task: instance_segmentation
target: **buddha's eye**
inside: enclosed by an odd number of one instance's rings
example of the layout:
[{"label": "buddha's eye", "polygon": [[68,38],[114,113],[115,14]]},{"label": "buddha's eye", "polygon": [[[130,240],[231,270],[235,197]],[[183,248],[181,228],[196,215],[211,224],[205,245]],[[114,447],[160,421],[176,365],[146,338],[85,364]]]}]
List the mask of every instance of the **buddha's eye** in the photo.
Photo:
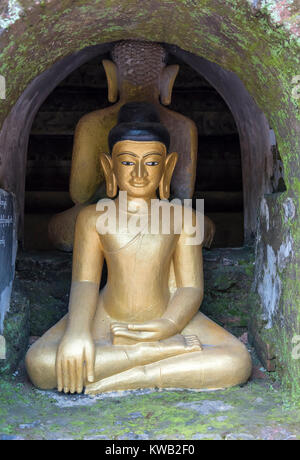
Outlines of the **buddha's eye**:
[{"label": "buddha's eye", "polygon": [[155,166],[159,164],[159,162],[155,161],[149,161],[151,162],[146,162],[146,165],[149,166]]},{"label": "buddha's eye", "polygon": [[130,166],[134,165],[134,162],[128,161],[123,161],[121,162],[123,165]]}]

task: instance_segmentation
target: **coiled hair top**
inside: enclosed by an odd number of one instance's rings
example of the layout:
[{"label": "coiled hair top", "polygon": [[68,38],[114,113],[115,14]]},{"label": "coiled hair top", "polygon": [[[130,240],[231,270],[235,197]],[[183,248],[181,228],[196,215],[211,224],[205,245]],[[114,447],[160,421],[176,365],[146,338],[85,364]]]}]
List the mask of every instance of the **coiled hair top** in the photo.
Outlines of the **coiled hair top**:
[{"label": "coiled hair top", "polygon": [[146,102],[131,102],[122,106],[119,112],[117,125],[110,130],[108,139],[109,143],[110,152],[112,152],[113,147],[117,142],[125,140],[142,141],[157,141],[163,143],[168,151],[170,143],[170,136],[168,130],[161,124],[159,115],[154,105]]}]

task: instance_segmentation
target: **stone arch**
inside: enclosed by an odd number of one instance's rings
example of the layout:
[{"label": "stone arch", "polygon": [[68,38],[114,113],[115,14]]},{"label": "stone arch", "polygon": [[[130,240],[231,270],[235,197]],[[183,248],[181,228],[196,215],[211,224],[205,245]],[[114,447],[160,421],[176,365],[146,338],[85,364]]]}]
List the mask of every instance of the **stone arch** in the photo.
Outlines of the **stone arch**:
[{"label": "stone arch", "polygon": [[[84,61],[82,49],[88,48],[91,58],[98,45],[122,39],[135,38],[172,44],[187,52],[204,58],[237,75],[259,108],[266,116],[276,136],[286,173],[286,192],[267,201],[269,223],[276,220],[276,232],[272,232],[261,225],[260,241],[262,245],[261,259],[258,268],[258,282],[264,283],[264,269],[267,255],[265,249],[269,244],[278,255],[276,269],[282,281],[281,294],[276,311],[272,313],[279,343],[285,344],[281,349],[288,350],[286,343],[299,328],[300,295],[299,288],[292,280],[297,278],[297,262],[299,258],[300,234],[298,228],[298,213],[300,184],[299,137],[299,99],[293,97],[293,77],[299,73],[299,28],[293,21],[293,13],[297,11],[296,0],[291,2],[289,12],[276,11],[276,1],[260,2],[246,0],[221,2],[217,0],[196,2],[192,0],[170,2],[153,0],[120,2],[115,0],[107,2],[74,0],[59,3],[55,0],[40,2],[29,0],[24,7],[21,1],[9,2],[10,9],[0,23],[0,74],[6,78],[6,99],[1,101],[0,122],[2,126],[0,137],[0,186],[16,195],[21,210],[24,187],[23,175],[25,164],[24,146],[27,142],[25,133],[33,118],[35,108],[59,81],[57,69],[69,72]],[[285,367],[290,375],[300,375],[299,363],[293,361],[287,351]],[[292,217],[285,213],[287,201],[292,202],[296,210]],[[290,251],[282,247],[288,236]],[[278,320],[289,316],[288,326]],[[293,378],[293,385],[298,388],[297,379]],[[267,308],[262,299],[263,308]]]}]

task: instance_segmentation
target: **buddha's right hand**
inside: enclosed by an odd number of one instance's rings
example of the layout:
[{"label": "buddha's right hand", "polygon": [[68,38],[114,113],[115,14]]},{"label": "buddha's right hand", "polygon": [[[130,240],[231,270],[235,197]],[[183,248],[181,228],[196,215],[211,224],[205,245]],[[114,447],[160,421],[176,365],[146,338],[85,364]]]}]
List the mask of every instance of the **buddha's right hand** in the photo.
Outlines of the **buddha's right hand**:
[{"label": "buddha's right hand", "polygon": [[88,382],[94,382],[95,345],[91,335],[88,333],[83,333],[75,335],[66,333],[61,342],[58,348],[56,359],[56,365],[57,385],[58,391],[63,391],[66,393],[82,393],[85,379],[85,373]]}]

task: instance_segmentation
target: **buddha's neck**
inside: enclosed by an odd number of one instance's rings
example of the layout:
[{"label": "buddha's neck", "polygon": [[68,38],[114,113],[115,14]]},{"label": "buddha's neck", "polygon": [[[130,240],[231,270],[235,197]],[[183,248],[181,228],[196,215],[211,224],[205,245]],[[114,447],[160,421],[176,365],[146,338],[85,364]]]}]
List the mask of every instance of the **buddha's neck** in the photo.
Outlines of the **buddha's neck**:
[{"label": "buddha's neck", "polygon": [[[142,215],[146,211],[146,207],[148,208],[148,212],[151,208],[151,200],[156,199],[157,199],[157,197],[155,193],[153,195],[141,198],[139,197],[132,196],[128,194],[127,195],[126,209],[123,209],[123,204],[122,202],[122,207],[123,211],[125,211],[129,213],[135,213],[141,211]],[[118,196],[117,200],[117,204],[120,204],[119,198]]]},{"label": "buddha's neck", "polygon": [[126,82],[121,85],[120,91],[120,103],[133,102],[146,101],[150,103],[157,104],[159,103],[159,91],[155,85],[143,86],[134,86]]}]

